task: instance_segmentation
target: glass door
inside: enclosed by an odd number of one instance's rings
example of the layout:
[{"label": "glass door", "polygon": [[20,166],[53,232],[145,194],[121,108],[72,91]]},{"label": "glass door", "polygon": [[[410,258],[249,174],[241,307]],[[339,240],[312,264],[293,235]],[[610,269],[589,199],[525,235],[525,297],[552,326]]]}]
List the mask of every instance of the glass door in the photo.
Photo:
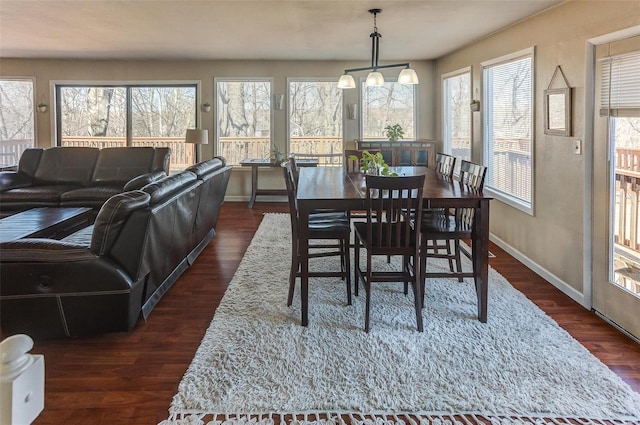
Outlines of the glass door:
[{"label": "glass door", "polygon": [[640,92],[640,52],[637,48],[640,38],[636,37],[597,47],[596,52],[596,108],[594,120],[594,174],[593,257],[594,263],[593,286],[593,308],[609,320],[636,337],[640,338]]}]

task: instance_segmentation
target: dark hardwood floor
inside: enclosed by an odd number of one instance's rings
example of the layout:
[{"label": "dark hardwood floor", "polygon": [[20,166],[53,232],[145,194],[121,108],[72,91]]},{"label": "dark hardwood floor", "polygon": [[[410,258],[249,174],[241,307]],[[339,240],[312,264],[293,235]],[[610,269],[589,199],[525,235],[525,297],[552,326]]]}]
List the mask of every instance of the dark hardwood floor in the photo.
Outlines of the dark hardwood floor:
[{"label": "dark hardwood floor", "polygon": [[[265,212],[287,212],[287,203],[256,203],[253,209],[248,209],[245,203],[227,203],[222,206],[217,235],[194,264],[176,283],[156,307],[146,322],[141,321],[132,332],[110,334],[78,339],[36,342],[32,353],[45,354],[46,376],[46,394],[45,409],[36,421],[36,425],[59,424],[156,424],[167,417],[167,410],[183,374],[188,366],[221,299]],[[640,393],[640,346],[579,305],[496,246],[491,244],[490,249],[497,256],[490,261],[492,266],[636,390]]]}]

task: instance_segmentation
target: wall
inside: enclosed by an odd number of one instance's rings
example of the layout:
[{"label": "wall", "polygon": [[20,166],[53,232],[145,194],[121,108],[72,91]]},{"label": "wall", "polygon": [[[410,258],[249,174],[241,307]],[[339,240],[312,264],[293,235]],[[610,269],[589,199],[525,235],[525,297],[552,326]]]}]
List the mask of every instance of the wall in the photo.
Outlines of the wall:
[{"label": "wall", "polygon": [[[215,113],[214,77],[264,77],[273,79],[273,94],[286,94],[287,77],[338,78],[346,68],[367,67],[370,63],[327,61],[111,61],[52,60],[42,59],[1,59],[0,64],[0,76],[36,77],[36,101],[51,105],[50,81],[167,81],[184,80],[201,81],[201,103],[210,102],[214,107],[210,112],[198,111],[202,128],[209,130],[211,144],[199,146],[202,160],[215,155],[213,141]],[[434,63],[430,61],[411,61],[412,66],[418,74],[421,84],[417,86],[418,112],[417,137],[433,139],[435,135],[434,119],[435,111]],[[227,200],[248,200],[251,179],[249,169],[237,167],[233,172],[227,193]],[[43,147],[55,144],[52,132],[53,107],[46,113],[37,113],[37,145]],[[284,152],[286,144],[286,99],[283,111],[273,111],[273,140]],[[264,169],[260,171],[260,187],[284,188],[281,171]],[[344,119],[345,129],[344,139],[348,146],[359,136],[358,121]],[[358,103],[358,89],[344,90],[344,103]],[[398,70],[386,70],[385,74],[397,76]]]},{"label": "wall", "polygon": [[[440,79],[442,74],[472,65],[473,94],[477,86],[482,94],[482,75],[481,62],[505,55],[535,45],[535,129],[534,140],[535,216],[530,216],[496,200],[491,203],[491,230],[493,239],[582,304],[589,307],[590,258],[583,246],[585,221],[585,199],[590,199],[590,186],[585,176],[590,177],[588,156],[574,154],[572,144],[573,139],[584,139],[592,113],[585,104],[586,75],[591,63],[587,63],[586,42],[591,38],[640,24],[640,1],[579,1],[564,2],[556,7],[472,44],[436,61],[436,79]],[[557,65],[561,66],[573,90],[573,137],[564,137],[544,135],[543,92],[547,87]],[[481,112],[473,112],[473,156],[475,161],[482,161],[482,143]],[[438,102],[441,102],[440,81],[438,81]],[[588,155],[591,147],[583,146]],[[442,122],[438,112],[436,123]],[[437,124],[439,135],[442,128]]]}]

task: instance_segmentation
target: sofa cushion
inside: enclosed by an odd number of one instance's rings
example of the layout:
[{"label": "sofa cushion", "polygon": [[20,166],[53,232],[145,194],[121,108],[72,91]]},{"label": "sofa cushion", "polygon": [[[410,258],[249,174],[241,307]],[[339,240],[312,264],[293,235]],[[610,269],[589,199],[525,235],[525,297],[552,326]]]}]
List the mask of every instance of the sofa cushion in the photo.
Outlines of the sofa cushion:
[{"label": "sofa cushion", "polygon": [[44,149],[38,148],[29,148],[25,149],[20,158],[18,166],[18,172],[26,175],[32,178],[34,177],[40,160]]},{"label": "sofa cushion", "polygon": [[184,172],[170,176],[168,176],[156,182],[147,185],[142,188],[143,191],[151,195],[151,205],[156,204],[164,200],[187,185],[194,182],[198,179],[195,174],[185,170]]},{"label": "sofa cushion", "polygon": [[6,190],[8,191],[2,192],[2,203],[18,202],[31,203],[29,202],[39,201],[49,203],[58,203],[62,194],[80,188],[79,186],[71,185],[38,185]]},{"label": "sofa cushion", "polygon": [[80,186],[86,186],[90,183],[94,167],[100,150],[96,148],[80,147],[53,147],[44,150],[37,168],[35,175],[35,182],[38,184],[74,184]]},{"label": "sofa cushion", "polygon": [[115,148],[105,148],[100,150],[93,174],[92,179],[92,185],[107,185],[114,186],[118,185],[121,187],[130,180],[135,177],[152,171],[155,150],[151,147],[117,147]]},{"label": "sofa cushion", "polygon": [[86,206],[94,208],[99,208],[112,196],[123,192],[120,186],[96,186],[94,187],[85,187],[67,191],[61,194],[60,199],[60,203],[64,206]]},{"label": "sofa cushion", "polygon": [[136,177],[127,182],[124,187],[124,191],[136,190],[140,189],[148,184],[159,180],[167,176],[166,172],[161,170],[157,170]]},{"label": "sofa cushion", "polygon": [[150,195],[139,190],[135,190],[115,195],[108,199],[99,211],[95,221],[90,250],[97,255],[101,255],[105,254],[116,240],[125,221],[134,210],[144,208],[149,205]]},{"label": "sofa cushion", "polygon": [[171,149],[167,147],[156,147],[155,150],[152,168],[151,172],[152,171],[163,171],[167,174],[169,174],[170,166],[170,161]]},{"label": "sofa cushion", "polygon": [[200,180],[206,175],[219,169],[226,165],[226,160],[222,157],[215,157],[215,158],[196,164],[187,168],[186,171],[190,171],[194,173]]}]

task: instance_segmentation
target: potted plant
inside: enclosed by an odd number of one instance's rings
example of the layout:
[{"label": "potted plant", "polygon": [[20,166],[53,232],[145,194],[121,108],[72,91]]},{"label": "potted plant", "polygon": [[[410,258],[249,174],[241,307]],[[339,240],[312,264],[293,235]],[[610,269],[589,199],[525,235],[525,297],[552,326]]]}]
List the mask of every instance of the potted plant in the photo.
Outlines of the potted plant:
[{"label": "potted plant", "polygon": [[387,138],[392,141],[396,141],[404,137],[405,133],[400,124],[396,124],[392,125],[388,125],[385,127],[386,133]]},{"label": "potted plant", "polygon": [[350,159],[354,161],[359,161],[361,170],[365,173],[369,174],[387,176],[398,176],[398,174],[394,172],[391,172],[389,166],[385,161],[383,156],[380,152],[373,154],[365,150],[362,152],[362,156],[359,158],[355,155],[351,155]]},{"label": "potted plant", "polygon": [[276,144],[272,143],[271,145],[270,156],[270,160],[272,164],[276,164],[277,165],[283,162],[284,158],[284,154]]},{"label": "potted plant", "polygon": [[480,101],[476,99],[475,99],[470,102],[470,107],[471,111],[475,112],[480,111]]}]

